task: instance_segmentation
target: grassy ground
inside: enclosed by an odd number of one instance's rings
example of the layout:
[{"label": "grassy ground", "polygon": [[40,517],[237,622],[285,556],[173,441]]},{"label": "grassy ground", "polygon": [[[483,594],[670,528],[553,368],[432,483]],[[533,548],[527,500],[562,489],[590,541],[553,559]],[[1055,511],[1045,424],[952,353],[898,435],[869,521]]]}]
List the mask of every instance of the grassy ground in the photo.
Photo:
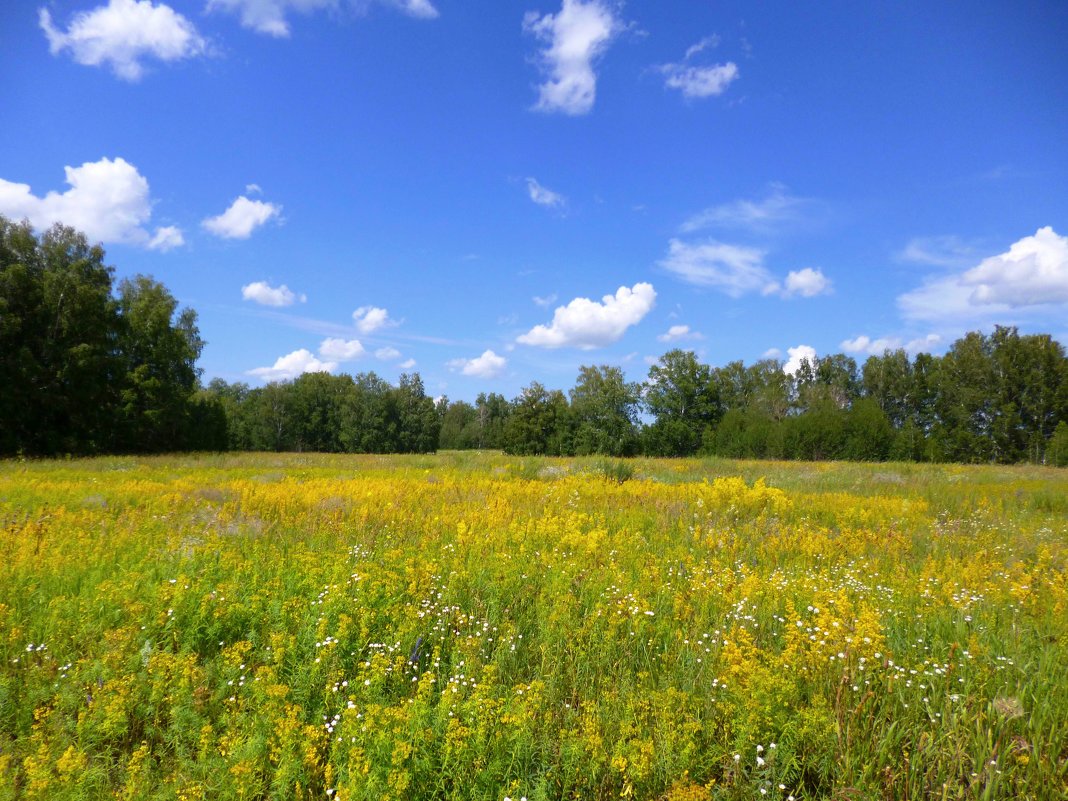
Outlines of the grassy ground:
[{"label": "grassy ground", "polygon": [[1047,799],[1068,797],[1068,472],[1035,468],[780,463],[686,460],[513,459],[494,454],[449,453],[422,457],[283,455],[263,454],[0,464],[0,800],[90,798],[171,799],[671,799]]}]

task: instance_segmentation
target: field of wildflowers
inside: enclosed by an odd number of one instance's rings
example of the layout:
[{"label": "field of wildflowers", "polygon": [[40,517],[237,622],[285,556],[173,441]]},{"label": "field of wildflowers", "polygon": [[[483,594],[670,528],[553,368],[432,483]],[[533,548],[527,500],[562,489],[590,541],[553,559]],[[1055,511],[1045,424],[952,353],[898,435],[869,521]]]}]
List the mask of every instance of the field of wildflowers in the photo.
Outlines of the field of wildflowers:
[{"label": "field of wildflowers", "polygon": [[514,459],[493,454],[449,453],[426,457],[247,455],[0,463],[0,799],[527,799],[1047,799],[1068,797],[1068,472],[1034,467],[820,464],[684,460]]}]

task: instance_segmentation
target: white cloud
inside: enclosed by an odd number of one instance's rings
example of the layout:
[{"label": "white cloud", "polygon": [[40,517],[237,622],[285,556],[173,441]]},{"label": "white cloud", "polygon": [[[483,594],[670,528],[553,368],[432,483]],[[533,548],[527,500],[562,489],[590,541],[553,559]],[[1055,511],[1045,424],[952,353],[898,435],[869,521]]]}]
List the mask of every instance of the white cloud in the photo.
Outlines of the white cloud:
[{"label": "white cloud", "polygon": [[319,346],[319,353],[321,357],[337,362],[353,361],[364,355],[365,350],[361,342],[355,339],[347,340],[340,338],[325,338]]},{"label": "white cloud", "polygon": [[154,5],[150,0],[109,0],[107,5],[76,14],[65,33],[53,25],[50,12],[45,8],[39,9],[39,24],[48,39],[50,51],[54,56],[68,49],[74,61],[82,65],[97,66],[109,63],[116,76],[129,81],[138,81],[144,72],[142,60],[150,57],[169,62],[197,56],[207,52],[207,44],[190,21],[165,4]]},{"label": "white cloud", "polygon": [[632,288],[620,287],[614,295],[605,295],[600,304],[587,298],[577,298],[555,310],[552,322],[548,325],[538,325],[517,338],[518,343],[548,348],[575,347],[586,350],[608,345],[619,340],[628,328],[640,322],[655,305],[656,292],[650,283],[638,283]]},{"label": "white cloud", "polygon": [[433,19],[438,17],[439,13],[432,3],[427,0],[384,0],[387,5],[391,5],[404,13],[412,17],[426,19]]},{"label": "white cloud", "polygon": [[180,229],[174,226],[157,227],[155,234],[148,241],[146,245],[149,249],[165,252],[185,244],[184,237]]},{"label": "white cloud", "polygon": [[943,277],[929,278],[924,285],[898,297],[898,304],[904,316],[912,320],[981,319],[1017,310],[1068,304],[1068,237],[1059,236],[1050,226],[1039,228],[1035,235],[1025,237],[1012,244],[1007,252],[983,260],[979,265],[963,272]]},{"label": "white cloud", "polygon": [[780,349],[773,347],[767,350],[762,354],[762,358],[767,359],[774,359],[778,360],[783,355]]},{"label": "white cloud", "polygon": [[539,86],[539,99],[534,108],[539,111],[556,112],[577,115],[588,113],[594,105],[597,78],[592,64],[607,48],[613,38],[623,29],[623,25],[614,12],[610,4],[601,0],[563,0],[561,10],[556,14],[540,16],[538,12],[527,12],[523,22],[524,30],[547,44],[539,53],[539,60],[548,79]]},{"label": "white cloud", "polygon": [[794,375],[799,368],[802,360],[808,360],[810,363],[815,361],[817,354],[813,347],[806,345],[800,345],[787,349],[788,358],[782,368],[784,373],[790,375]]},{"label": "white cloud", "polygon": [[357,328],[361,333],[368,334],[383,328],[395,326],[399,323],[389,318],[387,309],[371,306],[362,306],[355,310],[352,315]]},{"label": "white cloud", "polygon": [[219,237],[233,239],[248,239],[255,229],[263,225],[273,218],[278,218],[282,210],[281,206],[273,203],[250,199],[243,195],[235,199],[228,209],[219,215],[202,220],[202,227]]},{"label": "white cloud", "polygon": [[688,325],[672,325],[668,331],[662,334],[657,337],[658,341],[665,342],[665,343],[674,341],[687,339],[692,340],[701,340],[705,338],[701,333],[691,330]]},{"label": "white cloud", "polygon": [[458,370],[464,375],[487,379],[494,378],[502,374],[507,364],[507,359],[496,354],[491,350],[486,350],[480,356],[470,359],[461,358],[450,360],[446,365],[453,370]]},{"label": "white cloud", "polygon": [[[277,37],[287,37],[291,34],[287,15],[291,12],[308,13],[324,9],[335,9],[339,7],[339,0],[209,0],[207,7],[208,12],[217,10],[239,15],[242,26],[261,33]],[[437,10],[429,0],[377,0],[382,4],[398,10],[414,18],[431,19],[439,15]],[[373,0],[353,0],[349,4],[359,11],[372,4]]]},{"label": "white cloud", "polygon": [[673,238],[670,242],[668,256],[658,264],[687,283],[718,289],[734,299],[752,291],[769,294],[778,290],[779,286],[762,264],[766,252],[756,248],[722,243],[712,240],[696,244],[687,243]]},{"label": "white cloud", "polygon": [[796,295],[807,298],[829,293],[832,283],[819,269],[805,268],[798,271],[790,271],[785,280],[782,293],[783,297],[792,297]]},{"label": "white cloud", "polygon": [[540,307],[547,308],[557,301],[558,297],[557,293],[553,293],[545,297],[539,296],[534,296],[532,299],[535,304]]},{"label": "white cloud", "polygon": [[1038,230],[1035,235],[1026,237],[1012,244],[1007,252],[983,260],[979,265],[964,273],[961,279],[962,285],[973,288],[970,302],[977,304],[1002,304],[1015,307],[1068,302],[1068,237],[1059,236],[1049,225]]},{"label": "white cloud", "polygon": [[910,340],[905,346],[906,351],[913,354],[922,353],[929,353],[941,343],[943,339],[940,335],[932,333],[920,338]]},{"label": "white cloud", "polygon": [[852,339],[841,341],[840,346],[845,352],[879,356],[888,351],[895,351],[902,348],[910,354],[929,352],[942,342],[941,335],[931,333],[923,337],[913,339],[904,344],[899,337],[881,337],[873,339],[866,335],[860,335]]},{"label": "white cloud", "polygon": [[532,201],[539,205],[551,208],[558,208],[566,205],[566,198],[562,195],[543,186],[535,178],[527,177],[526,182],[529,196]]},{"label": "white cloud", "polygon": [[331,361],[321,361],[306,349],[300,349],[277,359],[273,366],[257,368],[247,371],[247,375],[259,378],[266,381],[276,381],[292,379],[304,373],[315,372],[331,372],[338,368],[338,363]]},{"label": "white cloud", "polygon": [[715,34],[703,38],[698,42],[688,48],[684,56],[684,60],[688,60],[708,48],[714,48],[718,46],[721,38]]},{"label": "white cloud", "polygon": [[705,209],[684,222],[680,230],[688,233],[712,227],[748,230],[767,233],[782,225],[801,221],[816,203],[811,199],[788,195],[784,186],[774,183],[767,197],[758,201],[742,199]]},{"label": "white cloud", "polygon": [[253,301],[261,305],[279,307],[291,306],[298,301],[302,303],[306,302],[307,298],[304,294],[297,295],[284,284],[278,287],[271,287],[267,282],[259,281],[248,284],[242,287],[242,299]]},{"label": "white cloud", "polygon": [[262,194],[262,189],[257,183],[251,183],[247,184],[245,190],[247,195],[256,194]]},{"label": "white cloud", "polygon": [[84,232],[91,241],[131,244],[153,249],[168,250],[184,243],[181,231],[173,226],[158,228],[153,235],[144,227],[151,217],[152,205],[148,182],[135,167],[121,158],[113,159],[103,158],[96,162],[87,162],[78,167],[65,167],[66,182],[71,188],[62,193],[51,191],[41,198],[33,194],[29,185],[0,180],[0,213],[14,219],[27,218],[35,228],[44,229],[59,222]]},{"label": "white cloud", "polygon": [[881,355],[887,350],[893,351],[901,348],[901,340],[895,337],[883,337],[872,339],[866,335],[860,335],[852,339],[841,341],[840,346],[846,353],[854,353],[874,355]]},{"label": "white cloud", "polygon": [[731,61],[724,64],[705,66],[697,66],[675,63],[661,65],[659,69],[665,78],[665,86],[682,92],[683,96],[689,98],[705,98],[722,94],[739,75],[737,65]]},{"label": "white cloud", "polygon": [[398,364],[398,367],[405,370],[409,370],[415,367],[417,363],[414,358],[410,358]]},{"label": "white cloud", "polygon": [[401,357],[401,352],[395,348],[388,346],[377,349],[375,352],[375,357],[383,361],[390,361],[395,360]]}]

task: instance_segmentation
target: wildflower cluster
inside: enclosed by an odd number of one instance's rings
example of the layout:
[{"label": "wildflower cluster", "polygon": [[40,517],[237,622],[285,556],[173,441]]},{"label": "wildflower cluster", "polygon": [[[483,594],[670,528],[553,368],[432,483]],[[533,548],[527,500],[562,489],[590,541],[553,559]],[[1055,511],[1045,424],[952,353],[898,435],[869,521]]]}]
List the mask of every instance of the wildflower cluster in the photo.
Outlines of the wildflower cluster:
[{"label": "wildflower cluster", "polygon": [[883,480],[888,467],[650,460],[630,462],[627,482],[608,481],[584,460],[553,460],[532,472],[497,454],[428,457],[245,456],[0,464],[0,800],[117,797],[145,799],[656,799],[876,797],[1037,798],[1067,793],[1063,759],[1068,750],[1068,649],[1068,517],[1030,495],[1068,496],[1068,476],[1048,469],[902,466],[898,481]]}]

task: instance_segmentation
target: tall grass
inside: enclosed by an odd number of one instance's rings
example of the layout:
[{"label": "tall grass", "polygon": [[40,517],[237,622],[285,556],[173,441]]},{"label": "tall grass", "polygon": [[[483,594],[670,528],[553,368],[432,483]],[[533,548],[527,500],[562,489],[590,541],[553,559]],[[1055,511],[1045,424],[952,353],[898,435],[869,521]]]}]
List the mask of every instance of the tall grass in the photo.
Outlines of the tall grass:
[{"label": "tall grass", "polygon": [[427,457],[349,457],[269,454],[0,464],[0,801],[11,799],[669,799],[1068,798],[1068,580],[1068,473],[1046,469],[706,461],[511,459],[494,454]]}]

